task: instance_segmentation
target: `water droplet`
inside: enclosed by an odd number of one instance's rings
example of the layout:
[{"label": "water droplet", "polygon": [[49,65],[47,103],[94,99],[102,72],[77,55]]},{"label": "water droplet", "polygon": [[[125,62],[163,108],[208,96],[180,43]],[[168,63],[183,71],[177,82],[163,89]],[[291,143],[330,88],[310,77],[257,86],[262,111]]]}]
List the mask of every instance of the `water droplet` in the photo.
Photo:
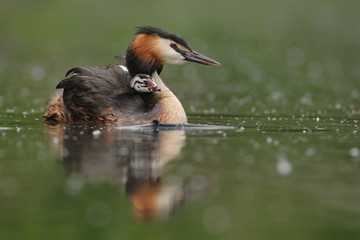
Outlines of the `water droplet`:
[{"label": "water droplet", "polygon": [[118,151],[119,155],[122,156],[128,156],[130,152],[130,149],[129,148],[124,146],[125,147],[120,147]]},{"label": "water droplet", "polygon": [[208,185],[208,182],[206,177],[202,175],[194,175],[196,176],[192,177],[191,182],[190,181],[189,186],[191,190],[196,192],[205,190]]},{"label": "water droplet", "polygon": [[275,91],[271,93],[269,98],[271,99],[269,100],[276,101],[282,98],[283,94],[283,93],[279,91]]},{"label": "water droplet", "polygon": [[21,141],[17,141],[16,144],[17,149],[18,148],[22,148],[23,147],[23,143]]},{"label": "water droplet", "polygon": [[289,175],[292,171],[292,164],[284,157],[279,157],[277,162],[276,164],[276,168],[279,175],[285,176]]},{"label": "water droplet", "polygon": [[55,137],[52,139],[53,144],[59,144],[60,141],[59,138]]},{"label": "water droplet", "polygon": [[312,104],[312,95],[308,93],[305,94],[305,95],[300,98],[300,103],[304,105],[308,105]]},{"label": "water droplet", "polygon": [[100,137],[101,133],[101,131],[99,130],[95,130],[91,132],[93,133],[92,134],[95,139],[98,139]]},{"label": "water droplet", "polygon": [[203,161],[204,157],[204,156],[203,152],[199,151],[196,151],[194,155],[195,161],[199,162]]},{"label": "water droplet", "polygon": [[79,195],[82,189],[84,184],[83,180],[80,175],[75,174],[70,175],[65,182],[64,191],[67,195],[71,196],[75,196]]},{"label": "water droplet", "polygon": [[360,155],[360,151],[359,148],[355,147],[354,147],[350,149],[350,156],[354,157],[358,157]]},{"label": "water droplet", "polygon": [[315,154],[315,150],[312,148],[307,148],[305,152],[306,156],[308,156],[309,157],[314,155]]}]

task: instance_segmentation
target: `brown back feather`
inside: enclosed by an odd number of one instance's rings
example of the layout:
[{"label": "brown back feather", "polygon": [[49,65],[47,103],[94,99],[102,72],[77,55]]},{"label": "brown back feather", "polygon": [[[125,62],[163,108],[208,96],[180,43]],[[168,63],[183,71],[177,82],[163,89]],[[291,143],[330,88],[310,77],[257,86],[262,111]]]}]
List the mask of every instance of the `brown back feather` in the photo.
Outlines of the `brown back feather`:
[{"label": "brown back feather", "polygon": [[112,121],[133,122],[137,120],[145,121],[148,119],[150,122],[156,115],[159,107],[155,107],[155,103],[153,98],[153,94],[139,93],[130,87],[130,82],[131,78],[129,74],[120,67],[115,65],[111,65],[106,67],[79,67],[69,70],[66,76],[70,76],[58,84],[56,88],[64,88],[63,99],[67,110],[73,121],[80,121],[99,120]]}]

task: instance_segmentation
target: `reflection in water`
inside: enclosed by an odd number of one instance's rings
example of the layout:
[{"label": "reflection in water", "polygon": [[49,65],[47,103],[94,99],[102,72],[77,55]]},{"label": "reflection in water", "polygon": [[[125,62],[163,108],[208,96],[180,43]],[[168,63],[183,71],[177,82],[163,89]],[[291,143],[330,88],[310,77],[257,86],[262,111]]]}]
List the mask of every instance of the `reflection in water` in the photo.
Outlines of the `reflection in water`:
[{"label": "reflection in water", "polygon": [[117,129],[112,125],[101,126],[67,125],[49,125],[48,130],[51,146],[54,152],[63,158],[63,163],[69,175],[71,191],[75,191],[82,184],[75,180],[80,178],[87,182],[107,182],[125,187],[125,191],[132,203],[137,219],[148,219],[163,218],[183,206],[185,198],[185,192],[182,179],[177,177],[162,179],[162,168],[171,160],[178,156],[185,143],[185,130],[163,130],[145,129],[141,130]]}]

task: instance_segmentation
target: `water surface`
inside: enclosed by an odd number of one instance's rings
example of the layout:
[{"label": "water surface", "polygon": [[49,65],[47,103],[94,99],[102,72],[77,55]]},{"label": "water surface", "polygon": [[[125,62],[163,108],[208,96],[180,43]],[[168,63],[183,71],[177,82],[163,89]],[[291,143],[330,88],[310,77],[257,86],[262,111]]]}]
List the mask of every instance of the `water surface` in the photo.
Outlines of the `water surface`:
[{"label": "water surface", "polygon": [[[190,116],[190,122],[198,124],[211,124],[236,127],[234,129],[198,130],[177,129],[173,130],[151,129],[120,129],[115,125],[46,125],[36,119],[36,115],[29,114],[25,125],[17,121],[10,121],[8,125],[0,128],[0,171],[1,177],[0,198],[2,213],[0,219],[1,237],[5,239],[42,239],[56,236],[62,239],[132,239],[152,237],[159,239],[182,239],[186,237],[212,239],[257,238],[261,239],[270,236],[281,238],[301,239],[305,238],[338,239],[346,235],[350,239],[359,236],[359,166],[360,156],[358,126],[359,119],[324,118],[295,116],[244,116],[196,115]],[[7,119],[24,117],[15,113],[7,113]]]}]

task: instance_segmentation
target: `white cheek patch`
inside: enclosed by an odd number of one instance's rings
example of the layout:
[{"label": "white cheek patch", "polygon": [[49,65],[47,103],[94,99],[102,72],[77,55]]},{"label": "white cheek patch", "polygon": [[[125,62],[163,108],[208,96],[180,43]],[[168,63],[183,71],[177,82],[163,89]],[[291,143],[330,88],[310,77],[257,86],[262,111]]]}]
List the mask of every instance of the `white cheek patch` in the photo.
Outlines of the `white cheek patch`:
[{"label": "white cheek patch", "polygon": [[177,65],[180,65],[186,63],[185,58],[179,53],[172,48],[171,49],[170,44],[173,42],[171,41],[172,40],[159,38],[158,46],[159,52],[165,63]]}]

